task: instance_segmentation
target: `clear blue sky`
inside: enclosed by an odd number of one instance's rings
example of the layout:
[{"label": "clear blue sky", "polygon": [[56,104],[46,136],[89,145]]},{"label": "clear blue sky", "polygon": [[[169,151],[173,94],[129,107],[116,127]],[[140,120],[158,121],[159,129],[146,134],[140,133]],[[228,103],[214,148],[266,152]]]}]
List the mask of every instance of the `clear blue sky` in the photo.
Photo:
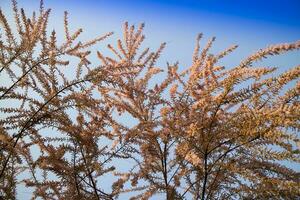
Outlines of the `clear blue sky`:
[{"label": "clear blue sky", "polygon": [[[200,32],[204,32],[204,39],[214,36],[218,37],[214,49],[216,51],[222,50],[232,44],[239,44],[238,50],[229,58],[224,60],[224,65],[235,65],[243,58],[253,52],[270,44],[295,41],[300,39],[300,11],[299,13],[300,4],[300,0],[266,0],[262,1],[256,0],[188,0],[184,1],[166,0],[161,1],[155,0],[80,0],[67,0],[63,1],[59,0],[45,0],[45,8],[52,8],[52,14],[50,17],[50,29],[54,28],[62,31],[63,10],[67,10],[70,14],[69,17],[71,25],[74,29],[80,27],[84,28],[85,32],[84,36],[89,38],[112,30],[116,33],[112,40],[121,35],[121,26],[126,20],[133,24],[137,24],[142,22],[146,22],[146,44],[154,48],[158,47],[161,42],[167,42],[167,47],[161,60],[164,64],[167,60],[171,62],[179,61],[183,65],[188,65],[191,60],[191,55],[196,34]],[[284,57],[271,59],[278,65],[292,65],[296,64],[295,60],[296,56],[292,53]],[[29,11],[39,8],[39,0],[19,0],[19,5]],[[5,12],[9,14],[10,0],[1,0],[0,5]],[[103,46],[99,45],[100,51]]]}]

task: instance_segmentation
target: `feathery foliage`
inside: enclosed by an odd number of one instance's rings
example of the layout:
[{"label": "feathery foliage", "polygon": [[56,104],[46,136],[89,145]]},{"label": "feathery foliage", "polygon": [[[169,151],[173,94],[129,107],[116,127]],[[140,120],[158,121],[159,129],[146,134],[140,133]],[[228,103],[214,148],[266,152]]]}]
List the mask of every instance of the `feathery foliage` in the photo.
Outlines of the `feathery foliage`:
[{"label": "feathery foliage", "polygon": [[[200,48],[201,33],[197,36],[191,66],[179,73],[179,63],[167,64],[167,70],[163,67],[158,66],[157,62],[166,44],[162,43],[155,52],[148,48],[142,49],[144,23],[137,28],[125,22],[123,30],[123,38],[117,40],[115,45],[106,45],[114,56],[108,57],[98,50],[97,55],[101,64],[97,65],[89,61],[90,47],[112,35],[111,32],[85,42],[77,40],[83,29],[79,29],[72,34],[69,29],[67,11],[64,18],[65,41],[58,44],[55,29],[50,34],[47,26],[51,9],[45,10],[41,0],[40,11],[28,17],[23,9],[18,9],[16,0],[12,0],[13,12],[15,18],[14,29],[0,9],[0,75],[1,79],[0,92],[0,173],[0,195],[5,199],[16,199],[17,185],[24,184],[34,190],[32,194],[32,199],[121,199],[125,193],[132,199],[148,199],[162,193],[167,200],[180,199],[300,199],[300,172],[292,169],[286,162],[300,163],[300,137],[299,133],[300,107],[299,97],[300,91],[300,66],[292,67],[282,74],[276,72],[277,68],[263,67],[253,67],[254,63],[271,56],[277,55],[300,48],[300,40],[293,43],[272,45],[249,56],[238,65],[230,69],[220,65],[220,60],[238,47],[233,46],[217,54],[211,54],[210,49],[216,38],[210,39],[204,47]],[[157,74],[164,74],[164,78],[159,82],[153,83]],[[134,125],[124,123],[123,117],[133,121]]]}]

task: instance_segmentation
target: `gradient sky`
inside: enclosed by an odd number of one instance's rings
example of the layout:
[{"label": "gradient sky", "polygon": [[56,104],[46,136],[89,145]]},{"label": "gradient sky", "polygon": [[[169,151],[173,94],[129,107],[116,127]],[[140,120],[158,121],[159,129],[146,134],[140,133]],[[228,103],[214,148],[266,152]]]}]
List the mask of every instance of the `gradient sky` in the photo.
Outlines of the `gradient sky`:
[{"label": "gradient sky", "polygon": [[[63,11],[68,10],[70,23],[73,30],[80,27],[84,28],[85,33],[82,35],[88,38],[111,31],[116,33],[111,42],[121,35],[122,25],[125,21],[137,25],[142,22],[146,23],[145,33],[146,37],[145,45],[157,48],[161,42],[167,42],[167,47],[161,61],[164,65],[166,61],[174,62],[178,61],[184,66],[191,63],[191,54],[193,50],[195,36],[200,32],[204,33],[204,41],[213,36],[217,37],[213,50],[213,52],[219,51],[233,44],[239,44],[239,48],[229,57],[224,60],[224,65],[234,65],[251,53],[270,44],[295,41],[300,39],[300,11],[299,13],[300,4],[300,0],[267,0],[263,1],[255,0],[250,1],[232,0],[190,0],[184,1],[166,0],[162,1],[154,0],[86,0],[82,1],[68,0],[64,1],[56,0],[45,0],[45,8],[52,8],[52,13],[50,17],[50,29],[54,28],[62,33],[63,27],[62,23],[63,19]],[[286,67],[289,65],[296,65],[296,60],[297,54],[289,53],[289,55],[279,58],[273,58],[266,64],[272,64],[274,59],[274,64]],[[19,7],[24,7],[28,12],[39,7],[39,1],[35,0],[19,0]],[[1,0],[0,5],[6,14],[10,12],[10,0]],[[100,45],[96,47],[100,49],[105,45]]]},{"label": "gradient sky", "polygon": [[[50,16],[50,29],[55,29],[62,33],[63,27],[63,13],[66,9],[69,13],[69,21],[73,30],[82,27],[85,32],[83,36],[89,38],[111,31],[115,31],[115,36],[109,41],[113,41],[122,34],[122,25],[126,20],[131,24],[137,25],[142,22],[146,23],[145,33],[146,37],[145,45],[149,46],[153,48],[157,48],[161,42],[167,42],[167,47],[161,61],[164,65],[166,61],[173,62],[179,61],[184,66],[191,64],[191,54],[193,50],[195,36],[200,32],[204,33],[204,41],[213,36],[218,37],[213,48],[213,52],[218,52],[233,44],[239,44],[239,48],[232,55],[224,59],[223,65],[227,65],[231,67],[239,63],[239,61],[256,50],[263,48],[270,44],[295,41],[300,39],[300,11],[300,0],[267,0],[263,1],[255,0],[248,1],[234,0],[191,0],[183,1],[167,0],[163,1],[153,0],[152,1],[130,0],[126,1],[122,0],[84,0],[86,1],[72,0],[61,1],[59,0],[45,0],[45,8],[52,8],[52,13]],[[285,67],[297,64],[297,53],[289,53],[288,55],[272,58],[267,64],[275,64],[279,67]],[[39,0],[19,0],[19,7],[23,7],[30,12],[39,8]],[[6,14],[10,13],[10,0],[0,0],[0,5]],[[99,45],[95,48],[102,50],[104,45]]]},{"label": "gradient sky", "polygon": [[[239,48],[230,56],[223,59],[222,65],[232,67],[238,64],[243,58],[259,49],[271,44],[287,42],[292,42],[300,39],[300,0],[250,0],[246,1],[238,0],[189,0],[185,1],[165,0],[164,1],[152,0],[77,0],[45,0],[45,8],[52,8],[52,13],[50,17],[49,29],[55,28],[59,33],[63,33],[63,13],[66,9],[69,13],[69,22],[73,31],[80,27],[84,29],[83,39],[88,38],[103,34],[110,31],[114,31],[115,35],[108,41],[112,41],[122,35],[122,25],[126,20],[131,24],[137,25],[142,22],[146,23],[145,31],[146,37],[145,46],[149,46],[152,48],[158,48],[161,42],[167,42],[167,47],[159,63],[165,66],[166,61],[173,62],[179,61],[183,69],[191,63],[191,57],[194,46],[194,41],[197,33],[203,32],[205,41],[211,37],[216,35],[217,39],[212,50],[216,53],[233,44],[239,44]],[[275,57],[263,62],[263,64],[278,67],[283,71],[298,64],[300,59],[299,52],[293,52],[282,56]],[[39,1],[35,0],[19,0],[19,7],[23,7],[27,11],[37,10],[39,6]],[[0,0],[0,6],[4,13],[10,16],[11,14],[10,0]],[[19,192],[23,200],[30,191],[26,190]],[[96,49],[102,50],[105,45],[99,44]]]}]

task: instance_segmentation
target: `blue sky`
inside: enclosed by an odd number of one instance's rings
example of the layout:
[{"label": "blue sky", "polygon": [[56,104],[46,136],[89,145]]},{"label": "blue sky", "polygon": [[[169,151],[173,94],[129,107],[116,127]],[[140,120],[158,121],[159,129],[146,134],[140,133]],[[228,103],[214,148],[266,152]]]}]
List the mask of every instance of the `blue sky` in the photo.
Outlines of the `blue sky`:
[{"label": "blue sky", "polygon": [[[72,30],[80,27],[84,28],[85,32],[84,37],[90,38],[113,30],[116,34],[110,41],[112,41],[121,35],[121,26],[126,21],[132,24],[146,23],[145,35],[147,39],[145,44],[153,48],[157,48],[161,42],[167,42],[167,47],[161,61],[163,65],[167,61],[174,62],[178,61],[184,66],[189,65],[191,61],[191,56],[193,49],[195,35],[200,32],[204,33],[204,41],[213,36],[217,37],[213,51],[219,51],[233,44],[239,44],[239,48],[233,53],[231,57],[224,59],[224,65],[232,66],[236,65],[239,61],[256,50],[263,48],[270,44],[295,41],[300,39],[300,12],[296,12],[300,7],[300,0],[267,0],[263,1],[255,0],[250,1],[232,0],[189,0],[185,1],[165,0],[161,1],[155,0],[95,0],[73,1],[45,0],[45,8],[52,8],[52,14],[50,17],[50,29],[54,28],[62,32],[63,11],[67,10],[70,14],[69,17]],[[270,65],[275,64],[285,68],[291,65],[296,65],[296,60],[297,54],[290,52],[287,56],[271,59]],[[28,12],[38,8],[39,4],[39,0],[19,0],[19,7],[24,7]],[[10,13],[10,0],[1,0],[0,5],[5,13]],[[96,46],[100,51],[103,46]]]},{"label": "blue sky", "polygon": [[[300,12],[296,12],[300,7],[300,1],[296,0],[267,0],[263,1],[255,0],[250,1],[232,0],[190,0],[184,1],[166,0],[162,1],[154,0],[97,0],[73,1],[45,0],[45,8],[52,8],[52,14],[50,17],[50,28],[58,29],[58,32],[62,30],[63,11],[67,10],[70,14],[69,17],[72,30],[79,27],[84,28],[85,32],[84,37],[91,38],[94,36],[113,30],[116,34],[111,41],[121,35],[121,26],[126,21],[132,24],[146,23],[145,35],[147,39],[145,44],[153,48],[157,48],[161,42],[167,42],[167,47],[161,61],[164,64],[167,60],[173,62],[178,61],[183,65],[188,65],[190,62],[196,34],[200,32],[204,33],[204,41],[213,36],[217,37],[213,51],[219,51],[233,44],[239,44],[238,50],[229,58],[224,60],[224,65],[235,65],[246,56],[261,48],[265,47],[270,44],[295,41],[300,39]],[[292,53],[279,59],[275,58],[271,59],[278,65],[292,65],[296,64],[295,60],[296,56]],[[24,7],[28,12],[38,8],[39,4],[39,0],[19,0],[19,6]],[[10,0],[1,0],[0,5],[6,14],[10,12]],[[99,45],[99,51],[104,46]]]},{"label": "blue sky", "polygon": [[[213,48],[213,52],[218,52],[233,44],[238,44],[239,48],[231,55],[223,60],[222,66],[232,67],[238,64],[243,58],[259,49],[271,44],[287,42],[292,42],[300,39],[300,0],[246,0],[190,0],[184,1],[166,0],[162,1],[154,0],[64,0],[45,0],[45,8],[52,8],[52,12],[49,25],[51,29],[55,28],[59,33],[63,33],[63,11],[68,10],[71,30],[81,27],[84,29],[83,39],[92,38],[110,31],[114,31],[115,35],[107,41],[114,43],[115,39],[122,35],[122,25],[125,21],[137,25],[142,22],[146,23],[145,31],[146,37],[145,46],[149,46],[152,48],[158,48],[161,42],[167,42],[167,47],[160,61],[163,66],[165,66],[166,61],[174,62],[179,61],[181,68],[187,67],[191,62],[192,53],[194,46],[194,41],[197,33],[203,32],[205,41],[211,37],[216,35],[217,39]],[[282,71],[299,64],[300,52],[294,52],[281,56],[275,57],[263,62],[264,65],[277,66]],[[19,7],[23,7],[27,11],[31,12],[39,7],[39,0],[19,0]],[[11,14],[10,0],[0,0],[0,7],[7,15]],[[104,46],[100,44],[95,47],[98,50],[103,50]],[[21,191],[21,194],[26,195],[27,191]],[[94,60],[98,65],[99,61]]]}]

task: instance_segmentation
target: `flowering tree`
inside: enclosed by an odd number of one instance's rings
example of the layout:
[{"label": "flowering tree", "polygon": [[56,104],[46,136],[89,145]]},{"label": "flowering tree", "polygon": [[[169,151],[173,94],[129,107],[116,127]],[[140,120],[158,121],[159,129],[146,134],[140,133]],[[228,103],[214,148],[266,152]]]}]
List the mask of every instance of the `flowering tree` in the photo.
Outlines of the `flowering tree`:
[{"label": "flowering tree", "polygon": [[[115,56],[107,57],[101,52],[96,52],[101,63],[98,67],[88,60],[90,47],[110,36],[112,32],[86,42],[77,41],[81,28],[73,34],[69,33],[67,12],[64,19],[65,42],[58,44],[55,30],[48,36],[47,25],[50,10],[45,10],[41,1],[39,15],[34,14],[28,19],[23,9],[19,10],[16,1],[12,1],[16,30],[15,32],[0,9],[1,32],[3,35],[0,42],[0,76],[10,81],[1,81],[0,90],[1,113],[0,126],[0,193],[4,199],[16,199],[17,185],[23,184],[34,189],[33,198],[52,199],[120,199],[125,194],[132,199],[148,199],[162,193],[165,199],[294,199],[300,198],[300,174],[289,166],[286,161],[293,162],[299,165],[300,160],[299,141],[299,120],[300,66],[290,68],[284,73],[274,73],[277,68],[261,67],[254,67],[253,63],[271,56],[300,48],[300,42],[274,45],[258,51],[244,60],[238,66],[227,69],[219,64],[223,57],[235,50],[238,46],[233,46],[217,54],[210,54],[209,51],[215,39],[213,38],[200,50],[201,34],[197,38],[191,66],[179,73],[178,63],[168,64],[166,74],[163,67],[157,66],[157,61],[166,44],[162,43],[156,51],[141,48],[144,39],[143,24],[136,28],[125,23],[123,39],[118,39],[115,45],[106,46]],[[159,82],[154,82],[153,77],[160,73],[164,78]],[[123,117],[132,121],[134,125],[124,123]]]}]

